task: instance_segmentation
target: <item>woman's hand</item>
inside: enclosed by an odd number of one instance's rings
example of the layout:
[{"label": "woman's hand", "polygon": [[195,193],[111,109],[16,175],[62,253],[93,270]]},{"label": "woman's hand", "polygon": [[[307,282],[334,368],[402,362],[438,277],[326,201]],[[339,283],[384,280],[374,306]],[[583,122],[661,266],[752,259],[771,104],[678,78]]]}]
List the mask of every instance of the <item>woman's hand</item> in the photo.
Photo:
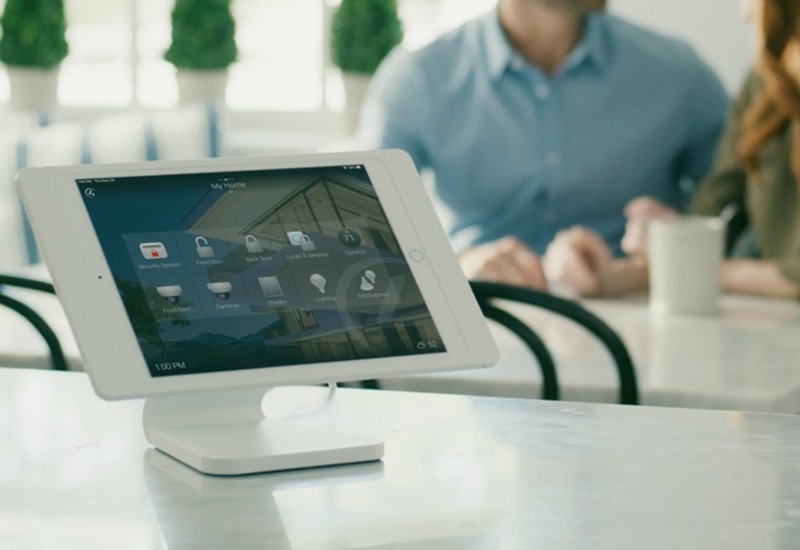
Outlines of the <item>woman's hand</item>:
[{"label": "woman's hand", "polygon": [[625,232],[620,244],[623,251],[629,256],[647,256],[648,227],[649,221],[653,219],[666,219],[680,217],[679,212],[650,197],[642,196],[631,200],[626,206],[623,212],[627,220]]}]

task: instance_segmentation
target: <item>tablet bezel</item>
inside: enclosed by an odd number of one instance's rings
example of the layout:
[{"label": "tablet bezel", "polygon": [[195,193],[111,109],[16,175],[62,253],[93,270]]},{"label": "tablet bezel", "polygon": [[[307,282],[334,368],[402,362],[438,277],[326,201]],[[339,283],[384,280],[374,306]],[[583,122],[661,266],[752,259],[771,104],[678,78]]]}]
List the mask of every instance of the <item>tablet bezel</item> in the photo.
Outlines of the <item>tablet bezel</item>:
[{"label": "tablet bezel", "polygon": [[[106,399],[130,398],[219,389],[381,378],[416,373],[489,366],[495,363],[499,353],[409,156],[398,150],[262,157],[237,157],[201,160],[30,168],[20,170],[16,182],[43,255],[68,318],[96,392]],[[365,167],[446,348],[446,352],[379,358],[153,377],[150,373],[123,304],[76,182],[80,179],[338,166],[358,163]]]}]

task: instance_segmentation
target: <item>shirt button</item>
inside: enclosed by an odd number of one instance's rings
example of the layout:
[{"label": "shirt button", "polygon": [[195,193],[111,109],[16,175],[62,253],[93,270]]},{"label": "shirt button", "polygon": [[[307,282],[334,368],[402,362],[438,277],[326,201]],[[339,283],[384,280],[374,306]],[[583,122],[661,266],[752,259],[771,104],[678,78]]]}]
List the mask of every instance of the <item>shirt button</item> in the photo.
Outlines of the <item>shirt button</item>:
[{"label": "shirt button", "polygon": [[560,165],[561,161],[560,154],[552,152],[547,155],[545,160],[547,164],[551,167],[556,167]]},{"label": "shirt button", "polygon": [[539,84],[535,86],[534,91],[535,94],[538,99],[543,100],[548,98],[550,94],[550,88],[545,84]]}]

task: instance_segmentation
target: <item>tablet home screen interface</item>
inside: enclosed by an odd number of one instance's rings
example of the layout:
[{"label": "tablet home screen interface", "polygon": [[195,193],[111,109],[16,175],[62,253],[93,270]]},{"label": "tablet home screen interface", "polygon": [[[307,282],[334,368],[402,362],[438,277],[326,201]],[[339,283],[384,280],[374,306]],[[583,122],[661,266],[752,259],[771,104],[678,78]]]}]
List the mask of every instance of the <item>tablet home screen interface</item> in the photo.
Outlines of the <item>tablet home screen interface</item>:
[{"label": "tablet home screen interface", "polygon": [[158,376],[439,352],[446,350],[363,165],[333,167],[154,176],[79,179],[78,186],[152,376]]}]

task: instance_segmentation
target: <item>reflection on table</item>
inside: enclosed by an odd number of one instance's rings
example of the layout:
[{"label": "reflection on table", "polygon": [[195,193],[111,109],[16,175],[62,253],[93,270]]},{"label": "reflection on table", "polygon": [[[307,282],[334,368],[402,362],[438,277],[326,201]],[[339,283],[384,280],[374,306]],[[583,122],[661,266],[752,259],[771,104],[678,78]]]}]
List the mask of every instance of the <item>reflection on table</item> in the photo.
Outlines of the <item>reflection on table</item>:
[{"label": "reflection on table", "polygon": [[[649,313],[646,297],[638,296],[619,300],[585,300],[584,305],[618,331],[628,347],[635,365],[643,404],[773,412],[800,412],[800,302],[737,296],[723,296],[720,316],[654,316]],[[598,341],[571,322],[547,312],[515,304],[507,304],[508,309],[529,323],[549,346],[556,362],[563,400],[614,403],[618,395],[616,372],[608,354]],[[389,389],[517,397],[538,397],[541,391],[539,370],[530,354],[514,336],[501,328],[493,326],[493,331],[502,351],[498,365],[491,369],[408,377],[381,381]]]},{"label": "reflection on table", "polygon": [[0,546],[9,548],[166,549],[268,548],[272,550],[338,548],[491,549],[678,548],[773,549],[794,547],[800,538],[800,469],[796,468],[800,439],[800,416],[634,407],[342,389],[325,408],[326,388],[283,388],[271,393],[264,404],[268,415],[317,426],[328,426],[385,439],[387,451],[383,462],[228,478],[206,477],[149,448],[141,431],[141,401],[103,402],[93,395],[86,374],[0,369],[0,525]]}]

